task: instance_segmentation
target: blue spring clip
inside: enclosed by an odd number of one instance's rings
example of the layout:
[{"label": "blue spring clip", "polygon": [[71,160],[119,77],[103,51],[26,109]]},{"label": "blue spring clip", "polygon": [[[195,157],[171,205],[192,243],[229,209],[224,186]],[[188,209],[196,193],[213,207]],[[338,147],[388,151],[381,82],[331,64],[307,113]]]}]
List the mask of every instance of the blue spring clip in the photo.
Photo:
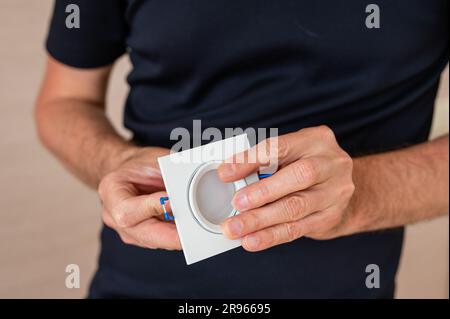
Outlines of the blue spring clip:
[{"label": "blue spring clip", "polygon": [[169,200],[169,197],[161,197],[160,199],[160,203],[162,206],[164,214],[164,217],[166,221],[173,221],[174,219],[174,217],[168,214],[166,207],[165,202]]}]

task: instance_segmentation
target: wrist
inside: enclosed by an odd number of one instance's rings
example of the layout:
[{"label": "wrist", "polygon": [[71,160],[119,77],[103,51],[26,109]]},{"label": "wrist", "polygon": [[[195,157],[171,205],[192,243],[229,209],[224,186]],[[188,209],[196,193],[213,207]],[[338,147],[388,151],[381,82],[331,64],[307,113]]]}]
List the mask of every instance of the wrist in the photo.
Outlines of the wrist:
[{"label": "wrist", "polygon": [[376,220],[375,215],[371,212],[375,211],[370,206],[375,202],[365,195],[370,192],[368,183],[366,182],[371,160],[369,157],[363,157],[361,158],[357,158],[353,160],[353,181],[355,185],[355,191],[351,199],[347,208],[348,221],[345,233],[350,234],[359,233],[373,230],[376,224]]},{"label": "wrist", "polygon": [[99,171],[99,181],[108,174],[116,170],[136,154],[141,148],[136,146],[129,142],[122,140],[115,140],[110,143],[104,143],[106,150],[103,151],[103,159],[101,163],[101,167]]}]

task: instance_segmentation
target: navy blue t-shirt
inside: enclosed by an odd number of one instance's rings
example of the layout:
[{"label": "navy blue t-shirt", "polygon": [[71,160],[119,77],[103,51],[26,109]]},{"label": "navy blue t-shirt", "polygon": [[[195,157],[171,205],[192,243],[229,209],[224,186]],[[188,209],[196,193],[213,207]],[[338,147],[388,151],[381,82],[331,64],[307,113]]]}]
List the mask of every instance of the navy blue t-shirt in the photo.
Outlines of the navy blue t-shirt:
[{"label": "navy blue t-shirt", "polygon": [[[125,109],[125,126],[133,132],[135,141],[143,145],[171,147],[170,132],[175,127],[191,128],[193,119],[201,119],[203,127],[278,128],[280,135],[306,127],[326,124],[333,129],[341,146],[353,156],[385,151],[423,142],[428,138],[440,73],[448,62],[448,0],[379,0],[373,1],[347,0],[332,1],[316,0],[95,0],[57,0],[55,6],[47,42],[48,52],[61,63],[80,68],[90,68],[111,64],[124,53],[128,53],[133,66],[128,78],[130,90]],[[104,227],[101,237],[102,245],[98,271],[91,286],[91,297],[139,297],[208,298],[231,297],[241,298],[360,297],[365,298],[392,297],[403,238],[403,229],[396,229],[356,235],[327,241],[316,241],[304,238],[257,253],[249,253],[240,248],[186,267],[182,252],[144,249],[124,244],[113,230]],[[381,269],[381,289],[367,289],[365,267],[376,263]],[[65,8],[68,3],[78,4],[80,9],[80,28],[67,29]],[[380,28],[368,28],[366,6],[375,2],[380,8]]]}]

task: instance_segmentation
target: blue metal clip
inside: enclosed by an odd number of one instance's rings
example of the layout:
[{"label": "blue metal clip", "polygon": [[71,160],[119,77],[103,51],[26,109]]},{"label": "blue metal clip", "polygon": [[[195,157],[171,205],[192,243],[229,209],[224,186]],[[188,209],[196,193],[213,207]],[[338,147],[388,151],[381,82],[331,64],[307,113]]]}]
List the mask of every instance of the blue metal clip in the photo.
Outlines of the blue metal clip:
[{"label": "blue metal clip", "polygon": [[162,205],[164,214],[164,217],[166,221],[170,221],[174,220],[174,217],[168,214],[166,207],[165,202],[169,200],[169,197],[161,197],[160,200],[160,204]]}]

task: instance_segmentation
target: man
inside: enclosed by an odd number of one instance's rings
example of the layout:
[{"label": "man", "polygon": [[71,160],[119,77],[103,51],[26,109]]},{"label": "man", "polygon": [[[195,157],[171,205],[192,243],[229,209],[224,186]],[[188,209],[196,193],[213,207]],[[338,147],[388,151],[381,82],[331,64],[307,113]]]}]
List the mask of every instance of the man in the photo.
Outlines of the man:
[{"label": "man", "polygon": [[[267,298],[336,297],[391,298],[394,293],[396,273],[403,240],[403,225],[445,214],[448,210],[448,135],[427,143],[440,74],[448,61],[448,0],[377,1],[378,11],[366,12],[367,5],[359,1],[218,0],[128,1],[71,1],[56,1],[47,42],[49,55],[45,77],[36,108],[36,119],[41,140],[74,174],[98,191],[103,204],[102,247],[98,270],[91,286],[90,297],[209,298]],[[242,238],[243,247],[189,266],[185,265],[175,224],[161,220],[159,198],[165,194],[156,158],[169,153],[171,130],[177,127],[192,128],[193,119],[201,119],[205,127],[278,128],[280,133],[278,150],[279,170],[271,177],[246,188],[234,195],[233,205],[243,213],[222,223],[223,232],[230,238]],[[134,67],[128,77],[130,90],[125,109],[125,126],[133,132],[133,141],[126,141],[116,134],[105,115],[105,93],[113,62],[127,51]],[[217,172],[224,182],[236,180],[256,170],[268,160],[263,158],[254,164],[224,164]],[[365,284],[366,266],[375,263],[381,272],[379,289],[370,289]],[[80,10],[80,28],[66,28],[66,8],[69,3],[77,4]],[[378,14],[379,26],[365,22],[369,14]]]}]

